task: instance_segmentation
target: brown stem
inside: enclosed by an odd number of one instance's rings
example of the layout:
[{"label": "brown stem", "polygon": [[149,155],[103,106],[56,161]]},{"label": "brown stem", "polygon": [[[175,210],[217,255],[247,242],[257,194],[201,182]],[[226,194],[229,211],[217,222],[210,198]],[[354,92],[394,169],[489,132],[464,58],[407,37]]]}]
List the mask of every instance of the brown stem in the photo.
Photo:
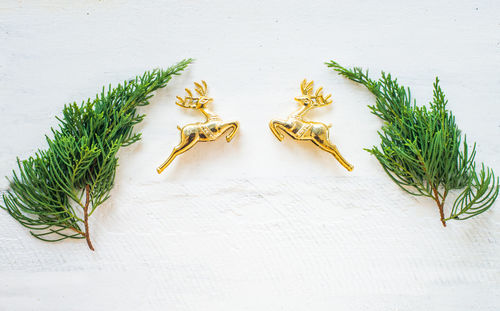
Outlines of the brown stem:
[{"label": "brown stem", "polygon": [[443,201],[440,205],[438,204],[440,214],[440,218],[442,223],[445,228],[446,226],[446,221],[444,220],[444,216],[443,205],[444,207]]},{"label": "brown stem", "polygon": [[90,189],[89,185],[86,185],[85,189],[86,195],[86,200],[84,208],[84,218],[85,236],[86,240],[89,247],[93,252],[94,250],[94,248],[91,242],[90,238],[88,222],[88,209],[90,201]]},{"label": "brown stem", "polygon": [[82,235],[83,236],[85,236],[85,233],[78,229],[73,227],[70,228],[70,229]]},{"label": "brown stem", "polygon": [[444,219],[444,204],[445,198],[444,196],[441,202],[439,201],[439,197],[437,189],[434,187],[432,188],[434,195],[434,199],[436,202],[438,206],[440,214],[440,219],[444,227],[446,227],[446,222]]}]

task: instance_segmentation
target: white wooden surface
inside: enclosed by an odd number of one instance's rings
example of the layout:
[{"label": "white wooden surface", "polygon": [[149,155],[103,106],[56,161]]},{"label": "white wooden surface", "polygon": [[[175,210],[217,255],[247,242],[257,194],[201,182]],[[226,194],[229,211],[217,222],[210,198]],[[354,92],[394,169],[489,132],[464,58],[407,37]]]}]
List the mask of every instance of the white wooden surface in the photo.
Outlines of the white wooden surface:
[{"label": "white wooden surface", "polygon": [[[0,310],[500,310],[500,211],[498,205],[480,217],[464,222],[450,222],[446,230],[440,225],[434,204],[407,196],[389,181],[374,158],[361,149],[378,143],[376,132],[381,124],[365,107],[374,101],[367,91],[330,72],[322,63],[332,58],[347,66],[360,65],[377,75],[381,69],[392,73],[410,87],[421,104],[431,99],[433,78],[438,74],[460,126],[478,145],[478,157],[500,173],[500,87],[500,5],[498,1],[316,1],[39,1],[4,1],[0,2],[0,175],[10,175],[16,156],[27,157],[44,144],[43,136],[56,122],[54,118],[65,103],[93,96],[105,84],[116,83],[154,67],[165,67],[187,56],[198,61],[154,98],[152,105],[142,110],[149,115],[139,128],[144,140],[120,152],[120,165],[111,200],[92,217],[91,228],[96,252],[90,252],[81,240],[50,244],[38,241],[3,211],[0,215]],[[268,119],[287,116],[296,106],[293,99],[303,78],[313,79],[334,95],[334,105],[312,113],[309,117],[333,124],[332,137],[345,157],[356,166],[352,173],[347,173],[332,157],[309,144],[286,140],[280,144],[267,129]],[[161,176],[154,171],[179,141],[176,125],[201,119],[199,115],[175,107],[173,98],[199,79],[205,79],[215,100],[213,109],[225,118],[241,121],[241,131],[229,145],[223,141],[198,146],[178,158]],[[3,179],[0,189],[9,187]]]}]

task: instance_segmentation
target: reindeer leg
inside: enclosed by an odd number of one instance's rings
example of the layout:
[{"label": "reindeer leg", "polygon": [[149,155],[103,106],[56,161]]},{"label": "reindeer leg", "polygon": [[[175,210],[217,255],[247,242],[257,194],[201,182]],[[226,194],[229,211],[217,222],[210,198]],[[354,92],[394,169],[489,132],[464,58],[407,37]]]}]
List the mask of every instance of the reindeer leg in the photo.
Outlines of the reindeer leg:
[{"label": "reindeer leg", "polygon": [[239,127],[239,123],[236,121],[227,124],[227,128],[223,131],[221,132],[225,132],[226,130],[231,128],[232,130],[226,137],[226,141],[229,142],[232,140],[236,133]]},{"label": "reindeer leg", "polygon": [[157,168],[158,175],[159,173],[160,175],[172,161],[179,155],[187,151],[188,150],[198,142],[198,138],[196,137],[188,141],[182,141],[179,145],[175,147],[170,155],[164,163]]},{"label": "reindeer leg", "polygon": [[283,127],[279,127],[283,130],[284,124],[280,121],[276,120],[272,120],[269,124],[269,126],[272,132],[277,138],[280,142],[281,141],[284,139],[284,135],[280,132],[279,133],[277,125],[281,125]]},{"label": "reindeer leg", "polygon": [[352,171],[354,167],[348,162],[342,156],[336,146],[329,141],[328,140],[322,141],[321,142],[314,139],[311,141],[314,143],[322,149],[328,152],[334,156],[339,163],[349,171]]}]

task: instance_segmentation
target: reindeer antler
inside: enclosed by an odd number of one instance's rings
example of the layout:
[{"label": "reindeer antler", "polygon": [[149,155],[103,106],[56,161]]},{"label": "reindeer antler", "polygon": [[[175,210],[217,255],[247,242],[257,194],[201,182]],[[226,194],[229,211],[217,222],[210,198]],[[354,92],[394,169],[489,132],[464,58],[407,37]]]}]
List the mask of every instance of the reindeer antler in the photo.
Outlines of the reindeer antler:
[{"label": "reindeer antler", "polygon": [[176,96],[177,99],[176,104],[184,108],[195,108],[196,106],[197,105],[193,103],[193,96],[192,92],[188,89],[186,88],[185,90],[188,96],[184,96],[186,97],[184,99],[179,96]]},{"label": "reindeer antler", "polygon": [[184,99],[179,96],[177,96],[178,102],[176,102],[176,104],[182,107],[187,108],[194,108],[198,109],[198,108],[202,107],[198,105],[201,103],[199,102],[200,98],[201,97],[205,97],[207,94],[207,86],[206,82],[202,79],[201,84],[194,82],[196,92],[200,97],[195,97],[194,98],[193,94],[190,89],[186,88],[185,90],[188,96],[185,96]]},{"label": "reindeer antler", "polygon": [[312,95],[313,91],[313,89],[314,81],[310,81],[309,84],[306,79],[304,79],[301,84],[301,91],[303,95]]},{"label": "reindeer antler", "polygon": [[328,105],[332,103],[332,99],[329,98],[333,95],[329,94],[328,94],[325,98],[323,92],[323,87],[319,87],[321,88],[318,88],[315,94],[316,103],[318,103],[314,105],[317,107],[325,106]]},{"label": "reindeer antler", "polygon": [[204,80],[200,81],[202,82],[203,86],[196,82],[194,82],[195,86],[196,86],[195,90],[200,96],[204,96],[207,95],[207,85],[205,81]]}]

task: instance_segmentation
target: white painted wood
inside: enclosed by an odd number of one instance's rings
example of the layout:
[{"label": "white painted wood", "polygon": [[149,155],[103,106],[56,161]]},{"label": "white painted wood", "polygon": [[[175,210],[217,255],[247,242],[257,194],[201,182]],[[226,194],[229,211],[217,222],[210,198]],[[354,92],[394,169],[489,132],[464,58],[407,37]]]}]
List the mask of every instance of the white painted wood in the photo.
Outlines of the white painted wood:
[{"label": "white painted wood", "polygon": [[[197,58],[196,64],[153,98],[152,105],[142,110],[149,115],[139,128],[144,140],[121,151],[116,186],[108,203],[97,211],[90,224],[96,252],[90,252],[81,240],[50,244],[36,240],[4,212],[0,212],[0,310],[452,310],[500,310],[500,212],[497,206],[480,217],[464,222],[450,222],[447,229],[441,227],[435,205],[405,195],[388,180],[374,158],[361,149],[378,143],[376,131],[382,124],[365,107],[374,101],[367,91],[334,74],[322,64],[329,59],[369,68],[374,75],[383,69],[399,77],[401,82],[409,86],[421,104],[431,99],[433,78],[438,74],[459,123],[470,139],[478,142],[478,157],[500,173],[500,102],[500,30],[498,1],[275,1],[6,1],[0,2],[0,147],[0,175],[9,175],[17,156],[26,157],[44,145],[43,137],[65,103],[93,96],[104,84],[119,82],[156,66],[166,67],[185,57]],[[333,125],[333,140],[356,169],[348,174],[333,158],[310,145],[289,140],[279,143],[267,128],[268,119],[285,116],[295,108],[293,99],[304,76],[333,93],[334,104],[310,115]],[[240,119],[242,129],[233,142],[204,144],[179,157],[161,176],[154,171],[178,141],[177,126],[201,118],[174,105],[175,96],[199,79],[205,79],[215,100],[213,109],[226,119]],[[7,181],[1,181],[0,188],[7,189]]]}]

